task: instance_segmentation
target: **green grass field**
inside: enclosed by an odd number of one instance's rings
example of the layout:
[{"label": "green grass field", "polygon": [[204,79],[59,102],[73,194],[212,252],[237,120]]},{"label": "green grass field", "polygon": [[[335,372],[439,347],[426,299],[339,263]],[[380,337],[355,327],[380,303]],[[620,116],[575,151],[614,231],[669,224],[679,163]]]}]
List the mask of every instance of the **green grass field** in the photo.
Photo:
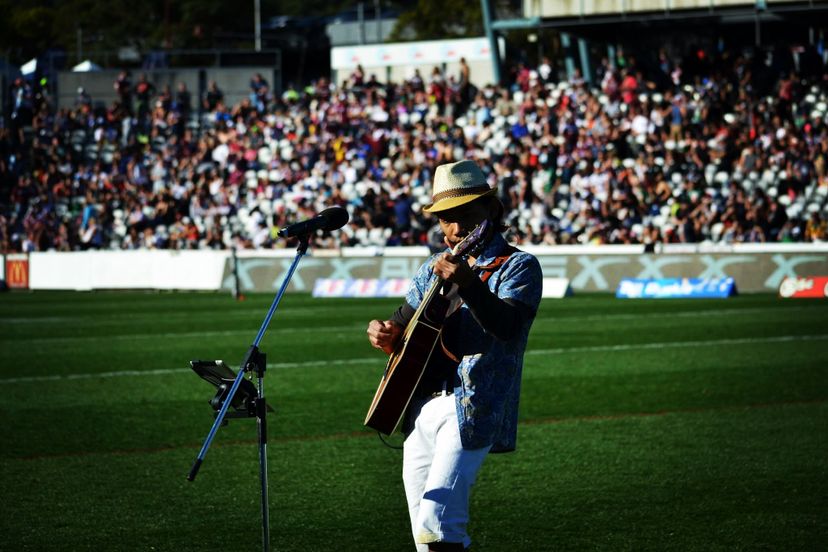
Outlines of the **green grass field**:
[{"label": "green grass field", "polygon": [[[769,296],[743,296],[728,300],[621,301],[607,296],[585,296],[543,303],[532,332],[525,364],[517,453],[489,457],[473,494],[471,531],[475,551],[618,550],[825,550],[828,542],[828,301],[782,300]],[[256,422],[240,419],[221,429],[194,484],[185,479],[212,421],[211,387],[188,370],[189,359],[224,359],[235,368],[257,332],[272,297],[261,294],[236,303],[228,295],[152,293],[37,293],[0,295],[0,414],[5,425],[0,433],[0,550],[100,550],[213,551],[261,549]],[[364,331],[369,319],[389,315],[397,300],[322,300],[287,294],[262,343],[269,365],[265,391],[276,412],[270,419],[268,447],[272,543],[274,551],[412,551],[400,478],[401,452],[384,447],[361,423],[384,365],[384,356],[368,346]]]}]

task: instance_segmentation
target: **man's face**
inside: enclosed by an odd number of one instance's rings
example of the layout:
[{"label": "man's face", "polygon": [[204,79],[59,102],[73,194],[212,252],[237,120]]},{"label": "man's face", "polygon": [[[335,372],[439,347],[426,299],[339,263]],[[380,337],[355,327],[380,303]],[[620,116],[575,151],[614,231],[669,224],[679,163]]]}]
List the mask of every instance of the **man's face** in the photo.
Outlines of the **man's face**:
[{"label": "man's face", "polygon": [[489,216],[488,204],[484,201],[476,200],[469,203],[444,211],[437,213],[439,220],[440,227],[445,235],[445,242],[450,247],[454,247],[483,221]]}]

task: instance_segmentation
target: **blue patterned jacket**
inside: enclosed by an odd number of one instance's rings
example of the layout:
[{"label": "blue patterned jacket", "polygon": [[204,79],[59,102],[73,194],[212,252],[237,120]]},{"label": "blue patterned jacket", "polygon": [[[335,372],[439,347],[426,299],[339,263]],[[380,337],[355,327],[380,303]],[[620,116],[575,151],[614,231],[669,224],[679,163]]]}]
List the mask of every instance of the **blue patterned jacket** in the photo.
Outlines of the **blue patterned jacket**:
[{"label": "blue patterned jacket", "polygon": [[[458,330],[451,338],[450,350],[463,356],[458,368],[458,385],[454,389],[462,446],[468,450],[492,445],[491,452],[507,452],[515,449],[516,441],[519,396],[524,353],[530,328],[541,298],[542,286],[542,273],[537,258],[525,252],[517,251],[491,275],[487,282],[488,288],[500,298],[519,302],[527,306],[532,313],[515,337],[506,341],[500,340],[484,331],[465,304],[451,318],[459,317]],[[428,259],[418,270],[410,285],[406,298],[407,304],[416,309],[434,277],[432,265],[441,252]],[[491,264],[508,249],[508,245],[501,235],[496,234],[475,261],[475,266],[485,266]]]}]

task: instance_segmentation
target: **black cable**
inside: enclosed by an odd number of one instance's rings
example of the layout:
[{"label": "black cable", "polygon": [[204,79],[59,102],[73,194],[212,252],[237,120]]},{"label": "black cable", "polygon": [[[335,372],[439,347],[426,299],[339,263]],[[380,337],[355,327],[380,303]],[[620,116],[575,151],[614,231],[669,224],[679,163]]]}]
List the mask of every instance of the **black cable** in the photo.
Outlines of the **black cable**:
[{"label": "black cable", "polygon": [[403,450],[403,446],[394,446],[390,444],[383,438],[382,434],[378,431],[377,430],[377,434],[382,443],[387,447],[396,450]]}]

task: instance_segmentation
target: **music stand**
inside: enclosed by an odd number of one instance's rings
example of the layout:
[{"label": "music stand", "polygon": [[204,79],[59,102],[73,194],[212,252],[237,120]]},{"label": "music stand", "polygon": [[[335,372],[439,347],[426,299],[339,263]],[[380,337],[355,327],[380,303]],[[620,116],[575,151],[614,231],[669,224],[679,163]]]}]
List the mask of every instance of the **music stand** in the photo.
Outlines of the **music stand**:
[{"label": "music stand", "polygon": [[[220,409],[222,404],[227,398],[231,387],[237,374],[221,360],[208,361],[200,360],[194,360],[189,362],[194,372],[217,389],[216,395],[208,401],[211,407],[216,411]],[[230,405],[234,410],[227,413],[225,418],[232,418],[255,417],[258,398],[257,387],[249,380],[243,379]],[[274,412],[272,407],[266,405],[267,411]]]},{"label": "music stand", "polygon": [[[274,299],[254,341],[244,356],[237,374],[220,360],[210,361],[191,361],[191,367],[197,374],[217,388],[217,394],[209,401],[216,413],[215,420],[187,477],[190,482],[194,481],[219,427],[227,423],[226,418],[256,417],[258,438],[261,492],[262,530],[263,550],[269,552],[270,548],[268,486],[267,482],[266,431],[266,411],[273,411],[265,402],[263,381],[266,369],[266,355],[258,350],[259,344],[302,256],[306,253],[309,243],[309,235],[300,236],[296,255],[280,288]],[[245,373],[255,374],[257,385],[244,378]],[[227,413],[232,405],[234,412]]]}]

